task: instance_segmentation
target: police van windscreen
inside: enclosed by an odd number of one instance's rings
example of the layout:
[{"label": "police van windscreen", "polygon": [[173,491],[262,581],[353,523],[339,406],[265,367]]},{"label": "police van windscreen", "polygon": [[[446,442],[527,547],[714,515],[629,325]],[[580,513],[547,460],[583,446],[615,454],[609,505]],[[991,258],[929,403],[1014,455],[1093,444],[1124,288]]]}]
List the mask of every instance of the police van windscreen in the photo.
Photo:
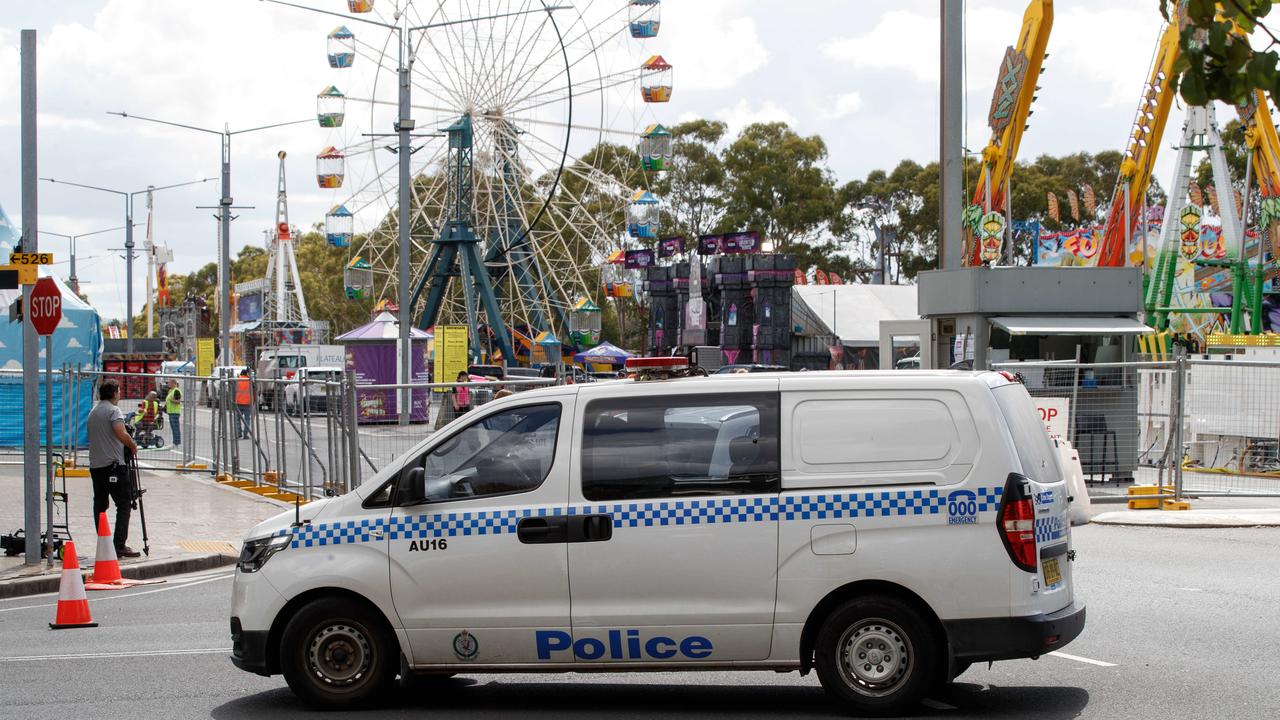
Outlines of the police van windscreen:
[{"label": "police van windscreen", "polygon": [[1012,437],[1013,443],[1023,469],[1023,474],[1038,483],[1056,483],[1063,479],[1057,460],[1056,452],[1032,401],[1025,388],[1018,383],[993,389],[994,396],[1001,410]]}]

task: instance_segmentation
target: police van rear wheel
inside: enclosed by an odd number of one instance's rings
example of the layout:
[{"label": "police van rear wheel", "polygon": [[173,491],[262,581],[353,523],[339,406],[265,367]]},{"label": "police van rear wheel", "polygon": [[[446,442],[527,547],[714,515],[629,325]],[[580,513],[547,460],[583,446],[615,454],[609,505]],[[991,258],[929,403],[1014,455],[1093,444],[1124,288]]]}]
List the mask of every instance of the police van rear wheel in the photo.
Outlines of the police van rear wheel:
[{"label": "police van rear wheel", "polygon": [[900,714],[911,710],[924,698],[937,661],[934,638],[918,613],[905,604],[888,597],[867,597],[846,603],[831,614],[820,629],[815,644],[815,665],[820,680],[826,692],[854,714],[876,716]]},{"label": "police van rear wheel", "polygon": [[384,693],[394,679],[397,667],[393,660],[391,640],[376,617],[360,604],[341,598],[323,598],[306,605],[290,621],[282,634],[281,669],[290,688],[308,706],[324,708],[345,708],[362,706]]}]

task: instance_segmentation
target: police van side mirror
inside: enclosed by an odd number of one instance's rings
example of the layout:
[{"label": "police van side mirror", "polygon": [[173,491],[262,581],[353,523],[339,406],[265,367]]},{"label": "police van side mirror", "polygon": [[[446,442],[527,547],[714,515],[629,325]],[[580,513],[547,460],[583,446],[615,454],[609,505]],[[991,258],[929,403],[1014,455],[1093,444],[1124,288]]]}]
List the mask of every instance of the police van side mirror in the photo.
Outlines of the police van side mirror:
[{"label": "police van side mirror", "polygon": [[425,469],[419,466],[410,469],[401,475],[396,500],[397,506],[409,506],[422,504],[427,502],[425,482]]}]

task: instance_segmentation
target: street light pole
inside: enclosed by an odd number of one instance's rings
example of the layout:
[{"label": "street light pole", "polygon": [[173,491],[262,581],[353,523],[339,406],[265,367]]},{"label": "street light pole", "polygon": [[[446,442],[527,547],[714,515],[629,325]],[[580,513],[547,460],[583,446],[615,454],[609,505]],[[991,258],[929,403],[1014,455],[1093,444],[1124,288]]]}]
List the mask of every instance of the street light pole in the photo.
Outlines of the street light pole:
[{"label": "street light pole", "polygon": [[170,126],[220,136],[221,192],[217,208],[219,224],[219,312],[221,365],[231,364],[230,343],[230,276],[229,267],[231,210],[235,209],[231,192],[231,137],[235,135],[288,126],[313,121],[309,118],[231,131],[228,124],[224,124],[223,130],[219,130],[129,114],[125,112],[109,112],[106,114]]},{"label": "street light pole", "polygon": [[69,286],[76,295],[80,294],[78,279],[76,272],[76,241],[81,238],[123,229],[123,226],[110,228],[72,235],[40,230],[40,234],[63,238],[69,241],[70,264],[69,275],[67,281]]},{"label": "street light pole", "polygon": [[126,351],[131,354],[134,350],[132,326],[133,304],[133,266],[134,252],[132,211],[133,199],[136,195],[203,183],[214,179],[209,178],[157,187],[149,186],[145,189],[131,192],[72,182],[62,181],[52,178],[40,178],[41,180],[57,184],[109,193],[121,196],[125,199],[126,237],[125,248],[126,270]]},{"label": "street light pole", "polygon": [[412,321],[412,308],[408,307],[411,248],[410,208],[412,195],[411,188],[411,134],[415,127],[411,105],[411,66],[412,60],[411,33],[398,31],[399,62],[398,66],[399,110],[395,127],[398,137],[399,202],[398,213],[398,332],[398,381],[400,385],[397,405],[399,425],[408,426],[412,413],[412,393],[408,387],[412,377],[412,358],[410,332]]}]

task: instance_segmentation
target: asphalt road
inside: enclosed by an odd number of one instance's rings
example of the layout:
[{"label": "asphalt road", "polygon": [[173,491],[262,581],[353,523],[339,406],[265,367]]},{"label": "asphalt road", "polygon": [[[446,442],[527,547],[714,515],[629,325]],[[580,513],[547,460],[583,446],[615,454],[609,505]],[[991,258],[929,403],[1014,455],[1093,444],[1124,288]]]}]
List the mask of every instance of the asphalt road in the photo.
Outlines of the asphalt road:
[{"label": "asphalt road", "polygon": [[[972,668],[920,710],[922,718],[1271,718],[1280,700],[1280,657],[1275,650],[1280,607],[1280,529],[1182,530],[1091,526],[1076,529],[1077,591],[1090,607],[1086,632],[1060,655]],[[0,602],[0,718],[166,718],[315,717],[298,705],[280,677],[262,678],[236,670],[228,660],[229,571],[171,579],[167,584],[90,597],[98,629],[49,631],[55,598],[43,595]],[[616,717],[675,718],[777,718],[834,716],[815,678],[795,674],[701,672],[591,675],[507,675],[462,677],[400,691],[381,708],[349,716],[388,718]]]}]

